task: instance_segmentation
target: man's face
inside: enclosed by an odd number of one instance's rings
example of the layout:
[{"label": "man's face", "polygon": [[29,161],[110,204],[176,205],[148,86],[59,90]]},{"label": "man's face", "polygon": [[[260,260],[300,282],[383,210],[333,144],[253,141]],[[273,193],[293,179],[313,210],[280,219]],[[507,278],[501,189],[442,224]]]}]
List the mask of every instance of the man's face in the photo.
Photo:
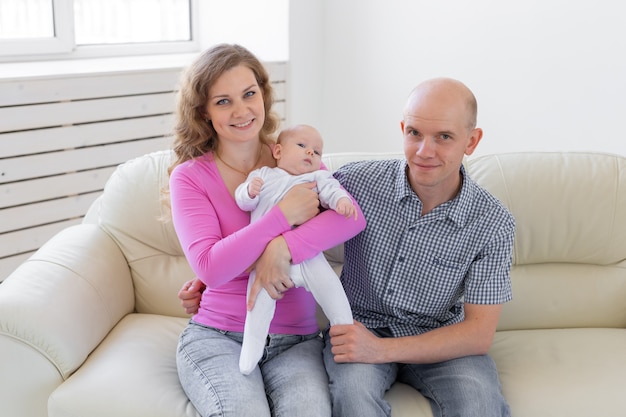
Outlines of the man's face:
[{"label": "man's face", "polygon": [[404,151],[409,167],[409,182],[418,195],[426,190],[439,194],[450,194],[455,195],[460,186],[460,180],[459,169],[465,155],[473,152],[482,134],[481,129],[471,129],[468,122],[469,118],[465,102],[455,94],[448,94],[444,92],[431,91],[423,94],[418,92],[411,97],[405,109],[404,119],[401,123],[404,140]]}]

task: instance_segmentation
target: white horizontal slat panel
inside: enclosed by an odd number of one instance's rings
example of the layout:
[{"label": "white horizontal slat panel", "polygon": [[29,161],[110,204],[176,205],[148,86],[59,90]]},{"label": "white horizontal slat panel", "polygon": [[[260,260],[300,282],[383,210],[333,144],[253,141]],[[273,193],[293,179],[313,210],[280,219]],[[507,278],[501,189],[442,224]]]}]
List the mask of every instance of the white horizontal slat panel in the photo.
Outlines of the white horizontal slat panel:
[{"label": "white horizontal slat panel", "polygon": [[279,116],[283,122],[286,118],[286,107],[284,102],[278,102],[274,103],[273,109]]},{"label": "white horizontal slat panel", "polygon": [[70,150],[12,158],[0,161],[0,184],[16,181],[91,169],[99,167],[105,167],[119,164],[127,160],[156,150],[169,149],[172,141],[170,137],[159,138],[142,140]]},{"label": "white horizontal slat panel", "polygon": [[[71,71],[58,76],[46,75],[44,71],[29,75],[0,79],[0,281],[57,232],[73,224],[80,223],[91,202],[100,194],[105,183],[118,164],[147,153],[171,148],[174,122],[175,98],[183,62],[178,60],[172,65],[146,68],[144,59],[138,59],[136,68],[119,71],[112,68],[96,68],[89,72],[72,65]],[[275,93],[275,111],[285,123],[287,116],[287,62],[270,62],[266,64]]]},{"label": "white horizontal slat panel", "polygon": [[173,128],[173,115],[162,115],[137,118],[67,126],[0,134],[0,158],[3,158],[61,150],[82,147],[160,136],[171,135]]},{"label": "white horizontal slat panel", "polygon": [[287,74],[287,62],[265,62],[264,65],[268,72],[272,81],[282,81],[286,80]]},{"label": "white horizontal slat panel", "polygon": [[82,223],[82,218],[78,219],[73,219],[65,221],[32,228],[20,230],[3,234],[0,240],[0,259],[15,254],[19,254],[27,252],[31,252],[37,249],[54,235],[60,231],[72,225]]},{"label": "white horizontal slat panel", "polygon": [[16,268],[30,257],[34,252],[34,251],[22,254],[8,257],[4,258],[0,258],[0,283],[10,275]]},{"label": "white horizontal slat panel", "polygon": [[104,97],[120,96],[173,91],[177,88],[180,73],[180,69],[168,69],[170,70],[117,74],[113,75],[81,76],[66,78],[16,80],[0,83],[0,106],[8,106],[76,100]]},{"label": "white horizontal slat panel", "polygon": [[146,95],[66,102],[32,105],[25,108],[21,106],[0,108],[0,130],[5,132],[92,122],[170,113],[173,111],[175,103],[174,93],[159,93]]},{"label": "white horizontal slat panel", "polygon": [[62,196],[73,195],[102,190],[107,180],[116,168],[116,166],[66,174],[49,177],[10,183],[6,184],[0,184],[0,208],[12,207],[25,204],[53,199]]},{"label": "white horizontal slat panel", "polygon": [[286,88],[284,83],[275,83],[277,84],[273,84],[274,96],[275,103],[276,102],[284,102],[286,98]]},{"label": "white horizontal slat panel", "polygon": [[96,192],[57,199],[28,205],[4,209],[0,209],[0,233],[4,233],[16,230],[48,224],[78,217],[83,217],[90,205],[100,194],[100,192]]}]

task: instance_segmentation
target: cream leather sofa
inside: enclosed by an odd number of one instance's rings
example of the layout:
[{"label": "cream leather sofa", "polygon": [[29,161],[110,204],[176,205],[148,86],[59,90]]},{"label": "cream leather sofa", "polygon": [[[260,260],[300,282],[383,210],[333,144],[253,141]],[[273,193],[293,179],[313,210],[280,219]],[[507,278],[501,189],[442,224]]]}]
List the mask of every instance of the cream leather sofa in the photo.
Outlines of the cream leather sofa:
[{"label": "cream leather sofa", "polygon": [[[170,154],[166,150],[138,158],[119,167],[81,225],[67,228],[52,239],[0,285],[0,415],[8,417],[124,417],[197,416],[178,383],[175,361],[176,339],[187,322],[176,295],[182,283],[194,276],[183,255],[171,224],[159,220],[165,213],[159,200],[161,188],[166,184]],[[499,370],[504,392],[515,417],[626,417],[626,158],[602,154],[570,153],[521,153],[479,157],[466,162],[470,175],[504,202],[517,218],[517,232],[512,273],[514,300],[505,306],[491,351]],[[432,416],[427,400],[412,389],[397,383],[388,394],[395,416]],[[351,154],[326,155],[326,164],[331,170],[352,159],[403,157],[397,154]],[[341,250],[334,250],[329,256],[341,262]]]}]

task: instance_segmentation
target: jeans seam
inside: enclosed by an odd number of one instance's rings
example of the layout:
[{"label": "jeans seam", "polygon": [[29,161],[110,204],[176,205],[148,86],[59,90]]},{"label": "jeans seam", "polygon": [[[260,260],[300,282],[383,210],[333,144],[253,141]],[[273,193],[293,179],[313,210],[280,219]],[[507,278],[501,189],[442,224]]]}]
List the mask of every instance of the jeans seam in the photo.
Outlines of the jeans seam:
[{"label": "jeans seam", "polygon": [[211,381],[207,376],[191,357],[188,353],[185,347],[184,340],[186,336],[184,333],[181,337],[181,341],[180,352],[184,355],[184,359],[193,369],[194,373],[198,374],[202,380],[205,386],[207,386],[212,394],[214,401],[218,407],[219,411],[219,416],[223,416],[222,406],[221,401],[217,392],[214,386]]}]

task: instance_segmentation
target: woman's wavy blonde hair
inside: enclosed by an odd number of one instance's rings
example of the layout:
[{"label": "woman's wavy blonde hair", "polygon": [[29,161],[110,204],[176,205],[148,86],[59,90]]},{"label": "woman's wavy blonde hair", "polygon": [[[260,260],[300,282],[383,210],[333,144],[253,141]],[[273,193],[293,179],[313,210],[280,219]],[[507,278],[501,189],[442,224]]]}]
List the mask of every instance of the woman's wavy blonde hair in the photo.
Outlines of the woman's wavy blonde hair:
[{"label": "woman's wavy blonde hair", "polygon": [[205,112],[210,88],[223,73],[240,65],[248,67],[254,74],[263,96],[265,113],[265,121],[260,132],[260,139],[262,143],[268,144],[274,141],[274,135],[279,126],[279,117],[271,110],[274,102],[274,96],[268,73],[261,62],[248,50],[240,45],[232,44],[219,44],[205,51],[197,57],[191,65],[183,72],[180,83],[180,89],[177,96],[176,121],[174,129],[175,137],[173,147],[175,158],[168,171],[170,174],[177,165],[201,155],[209,151],[215,151],[217,144],[217,133],[210,122],[206,120]]}]

